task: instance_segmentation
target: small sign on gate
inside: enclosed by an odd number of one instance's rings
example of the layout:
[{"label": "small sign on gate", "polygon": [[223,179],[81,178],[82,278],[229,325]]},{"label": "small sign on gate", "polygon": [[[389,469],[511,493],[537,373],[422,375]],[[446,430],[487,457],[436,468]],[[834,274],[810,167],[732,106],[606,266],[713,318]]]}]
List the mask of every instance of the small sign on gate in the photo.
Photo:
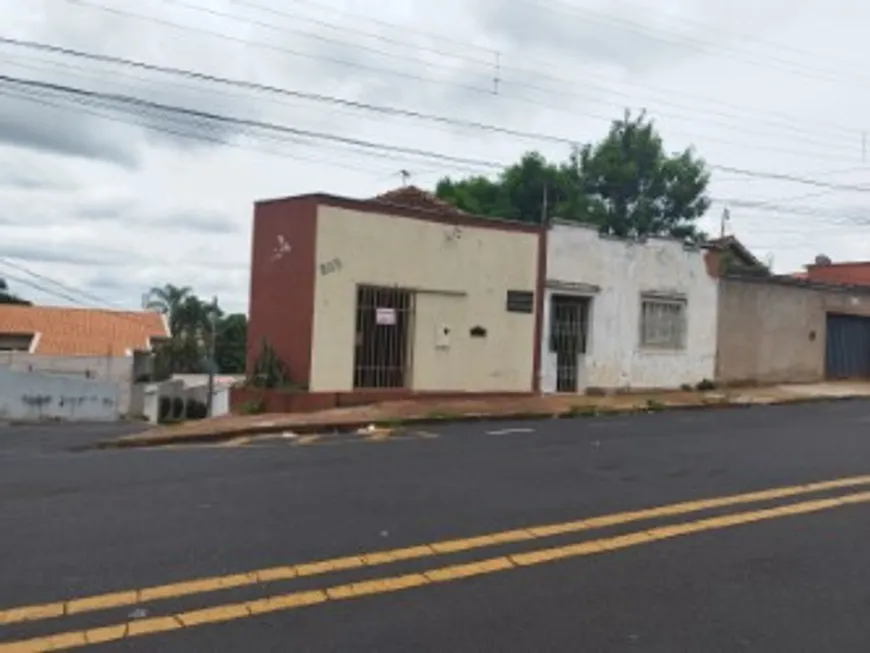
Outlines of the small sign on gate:
[{"label": "small sign on gate", "polygon": [[381,325],[396,325],[396,310],[393,308],[380,308],[376,308],[376,324]]}]

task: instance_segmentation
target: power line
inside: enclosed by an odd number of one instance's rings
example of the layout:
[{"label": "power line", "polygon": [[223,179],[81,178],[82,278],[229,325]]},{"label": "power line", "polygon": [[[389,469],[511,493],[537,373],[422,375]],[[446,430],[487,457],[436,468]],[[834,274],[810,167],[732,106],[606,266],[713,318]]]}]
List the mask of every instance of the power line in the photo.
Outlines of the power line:
[{"label": "power line", "polygon": [[[493,169],[505,168],[504,164],[500,162],[452,156],[437,152],[348,138],[325,133],[307,131],[273,123],[240,118],[157,103],[126,95],[104,93],[57,84],[0,75],[0,80],[24,87],[50,91],[81,98],[101,100],[142,109],[168,113],[242,127],[250,127],[280,133],[353,145],[372,150],[425,157],[450,163],[454,162]],[[870,192],[870,186],[831,183],[788,174],[755,170],[709,163],[708,168],[750,177],[784,181],[834,190],[858,192]]]},{"label": "power line", "polygon": [[[452,80],[436,79],[404,71],[367,65],[358,61],[350,61],[338,58],[314,54],[268,43],[252,41],[227,34],[191,25],[184,25],[153,16],[144,15],[112,7],[108,7],[84,0],[65,0],[70,3],[125,17],[132,18],[190,32],[199,33],[242,44],[266,49],[287,55],[327,62],[356,69],[434,84],[451,86],[475,93],[492,96],[491,88],[487,88],[465,84]],[[497,96],[540,107],[546,110],[574,116],[581,115],[610,122],[611,118],[586,111],[564,108],[552,103],[524,96],[501,93]],[[798,150],[755,143],[752,148],[796,155],[845,160],[843,156],[836,156],[803,150]],[[602,102],[601,98],[580,94],[562,89],[557,93],[563,96],[567,94],[587,101]],[[724,144],[731,147],[735,145],[734,139],[718,138],[704,133],[705,140]],[[670,130],[675,134],[690,136],[686,131]],[[539,89],[545,92],[553,93],[548,89]],[[740,131],[748,129],[745,124]],[[344,46],[346,42],[336,42]],[[215,11],[204,9],[209,12]]]},{"label": "power line", "polygon": [[845,191],[864,192],[870,191],[870,186],[866,185],[861,185],[839,184],[829,182],[825,182],[789,174],[772,172],[763,172],[725,165],[709,164],[710,168],[722,171],[751,177],[785,181],[835,190]]},{"label": "power line", "polygon": [[501,168],[503,164],[490,161],[454,156],[432,151],[395,145],[384,144],[326,133],[299,129],[279,124],[224,115],[154,102],[126,95],[106,93],[52,83],[0,75],[0,81],[29,88],[41,89],[82,98],[106,101],[134,107],[146,110],[186,116],[244,128],[251,128],[355,146],[376,151],[385,151],[403,155],[419,156],[449,163],[466,164],[486,168]]},{"label": "power line", "polygon": [[[514,69],[525,75],[533,73],[535,77],[552,79],[559,84],[560,88],[555,90],[523,81],[515,81],[503,73],[510,68],[502,65],[499,58],[498,67],[499,87],[504,86],[530,90],[542,93],[573,96],[583,100],[614,107],[623,108],[623,104],[600,97],[578,92],[564,87],[571,84],[572,80],[549,74],[544,71],[519,68]],[[347,41],[341,41],[303,30],[277,26],[272,22],[260,21],[181,0],[162,0],[165,2],[222,18],[255,26],[273,31],[297,34],[313,39],[343,46]],[[792,134],[790,138],[800,140],[815,145],[828,146],[830,139],[823,142],[808,137],[805,130],[793,125],[780,123],[763,116],[753,116],[753,122],[747,127],[751,130],[757,122],[766,122],[780,128],[784,128]],[[704,109],[704,114],[710,122],[734,129],[734,125],[715,120],[709,120],[710,115],[734,119],[732,115],[717,108]],[[583,80],[583,87],[598,88],[608,94],[615,94],[630,98],[631,94],[615,89],[598,85],[588,78]],[[253,3],[236,0],[236,4],[259,8],[272,14],[298,18],[285,12]],[[363,45],[357,45],[356,47],[394,60],[397,54]],[[660,101],[659,104],[676,107],[694,114],[698,109],[668,100]],[[428,67],[445,68],[456,73],[457,68],[415,58],[414,60]],[[494,69],[493,62],[483,62],[453,55],[464,62],[481,63],[490,69]],[[359,32],[361,30],[325,23],[334,30],[348,32]],[[673,114],[657,108],[657,113],[663,116],[671,115],[683,120],[687,118],[683,115]],[[848,137],[855,138],[857,133],[849,132]],[[419,49],[432,51],[426,47],[415,46]],[[507,95],[514,100],[519,96]],[[826,128],[830,129],[830,124],[825,124]],[[743,124],[742,129],[748,129]],[[389,40],[396,43],[396,39]]]},{"label": "power line", "polygon": [[47,282],[57,286],[66,292],[77,293],[82,297],[90,301],[94,301],[100,304],[105,304],[112,305],[113,303],[105,300],[84,290],[77,289],[57,280],[42,274],[36,272],[25,266],[15,262],[9,258],[0,255],[0,262],[8,266],[23,272],[38,280]]},{"label": "power line", "polygon": [[577,140],[551,134],[518,130],[474,121],[469,121],[399,108],[377,105],[325,95],[309,93],[268,85],[211,75],[190,70],[150,64],[140,61],[107,55],[95,54],[58,46],[38,42],[0,37],[0,44],[12,45],[61,55],[113,64],[213,83],[226,86],[242,88],[274,94],[320,102],[378,113],[424,120],[440,124],[481,130],[535,140],[576,145]]},{"label": "power line", "polygon": [[62,298],[75,304],[79,304],[82,299],[71,295],[37,283],[23,277],[20,277],[3,272],[3,277],[45,293],[51,296]]},{"label": "power line", "polygon": [[567,144],[577,144],[578,140],[542,133],[525,131],[474,121],[459,119],[407,109],[379,105],[327,95],[306,92],[253,82],[207,74],[191,70],[157,65],[136,60],[88,52],[37,42],[4,37],[0,37],[0,44],[11,45],[100,62],[121,65],[164,74],[174,75],[211,83],[347,107],[371,112],[424,120],[455,126],[482,130],[536,140]]}]

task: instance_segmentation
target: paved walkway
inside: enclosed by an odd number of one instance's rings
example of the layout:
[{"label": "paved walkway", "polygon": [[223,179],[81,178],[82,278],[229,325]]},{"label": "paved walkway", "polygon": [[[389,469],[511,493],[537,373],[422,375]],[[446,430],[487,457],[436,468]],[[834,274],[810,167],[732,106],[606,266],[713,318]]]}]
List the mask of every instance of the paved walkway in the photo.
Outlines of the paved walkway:
[{"label": "paved walkway", "polygon": [[657,411],[666,409],[709,406],[770,404],[857,397],[870,397],[870,383],[825,383],[704,392],[669,392],[626,394],[599,397],[570,395],[552,395],[516,398],[432,400],[411,400],[388,402],[358,407],[333,409],[310,413],[250,415],[235,415],[172,426],[155,428],[143,433],[103,443],[107,446],[155,446],[164,444],[226,440],[245,435],[287,432],[302,433],[355,429],[370,427],[393,428],[403,424],[480,419],[583,416],[609,412]]}]

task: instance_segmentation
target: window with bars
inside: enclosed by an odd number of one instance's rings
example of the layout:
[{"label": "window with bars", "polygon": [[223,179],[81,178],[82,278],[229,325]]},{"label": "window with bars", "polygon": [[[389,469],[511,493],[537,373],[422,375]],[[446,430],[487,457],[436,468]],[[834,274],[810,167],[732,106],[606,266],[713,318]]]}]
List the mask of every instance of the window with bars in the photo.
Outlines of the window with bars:
[{"label": "window with bars", "polygon": [[641,347],[654,349],[675,350],[685,349],[686,345],[687,315],[687,301],[683,298],[672,298],[643,296],[641,301],[642,305],[640,332]]}]

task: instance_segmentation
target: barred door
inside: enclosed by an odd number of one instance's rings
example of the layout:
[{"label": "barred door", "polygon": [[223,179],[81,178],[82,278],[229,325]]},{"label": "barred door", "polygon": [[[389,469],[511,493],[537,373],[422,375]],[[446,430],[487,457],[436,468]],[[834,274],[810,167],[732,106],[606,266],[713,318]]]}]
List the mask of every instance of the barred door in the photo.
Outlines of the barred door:
[{"label": "barred door", "polygon": [[359,286],[357,290],[356,323],[356,340],[354,370],[354,388],[406,388],[410,348],[409,332],[413,314],[413,293],[408,290],[370,286]]},{"label": "barred door", "polygon": [[556,391],[564,393],[576,393],[578,389],[578,372],[579,358],[586,350],[587,319],[589,302],[588,298],[562,295],[553,295],[551,301],[551,322],[550,351],[556,354],[557,374]]}]

